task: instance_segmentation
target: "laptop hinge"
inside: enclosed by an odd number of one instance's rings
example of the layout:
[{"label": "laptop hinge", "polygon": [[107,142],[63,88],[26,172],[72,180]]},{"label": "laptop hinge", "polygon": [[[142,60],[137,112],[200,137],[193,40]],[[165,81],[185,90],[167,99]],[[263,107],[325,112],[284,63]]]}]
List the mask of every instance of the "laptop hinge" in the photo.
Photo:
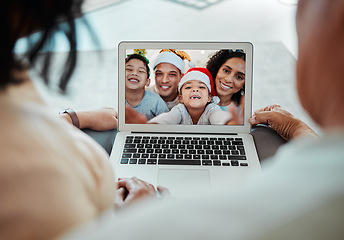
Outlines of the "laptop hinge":
[{"label": "laptop hinge", "polygon": [[148,132],[150,133],[146,132],[131,132],[131,133],[148,134],[165,134],[163,135],[172,134],[186,134],[203,135],[239,135],[236,133],[198,133],[182,132]]}]

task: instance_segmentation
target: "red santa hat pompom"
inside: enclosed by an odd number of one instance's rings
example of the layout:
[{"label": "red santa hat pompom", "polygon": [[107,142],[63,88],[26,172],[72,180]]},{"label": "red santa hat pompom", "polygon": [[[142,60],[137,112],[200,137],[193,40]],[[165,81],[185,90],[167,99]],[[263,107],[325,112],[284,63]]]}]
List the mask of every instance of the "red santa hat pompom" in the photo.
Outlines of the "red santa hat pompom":
[{"label": "red santa hat pompom", "polygon": [[187,81],[196,80],[203,82],[207,87],[211,95],[214,96],[216,95],[213,78],[212,77],[208,69],[207,68],[195,67],[194,68],[190,68],[185,74],[180,81],[178,87],[179,93],[182,87]]}]

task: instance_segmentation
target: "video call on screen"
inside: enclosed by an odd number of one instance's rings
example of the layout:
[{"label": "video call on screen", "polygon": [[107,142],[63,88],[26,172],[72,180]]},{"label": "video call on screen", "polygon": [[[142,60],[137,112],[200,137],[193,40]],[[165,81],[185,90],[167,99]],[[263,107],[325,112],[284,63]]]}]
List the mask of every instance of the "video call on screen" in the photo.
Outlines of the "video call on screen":
[{"label": "video call on screen", "polygon": [[[185,125],[243,125],[244,113],[246,56],[244,49],[200,50],[174,49],[170,50],[154,49],[126,49],[125,70],[125,103],[146,119],[148,124]],[[128,119],[126,116],[126,123],[138,124],[143,122],[135,122],[136,118]],[[198,71],[197,68],[205,68],[210,72]],[[194,71],[188,73],[189,68],[196,68]],[[214,83],[209,85],[208,79]],[[169,53],[161,57],[165,52]]]}]

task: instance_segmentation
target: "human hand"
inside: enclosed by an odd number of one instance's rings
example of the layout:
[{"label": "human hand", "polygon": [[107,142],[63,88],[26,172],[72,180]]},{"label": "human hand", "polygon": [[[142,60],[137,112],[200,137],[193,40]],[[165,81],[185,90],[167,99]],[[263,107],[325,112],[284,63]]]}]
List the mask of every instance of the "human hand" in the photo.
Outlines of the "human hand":
[{"label": "human hand", "polygon": [[117,111],[113,108],[106,107],[98,109],[85,111],[76,112],[79,119],[80,124],[80,128],[88,128],[92,130],[99,131],[104,131],[112,129],[117,128],[117,122],[118,124],[117,115]]},{"label": "human hand", "polygon": [[226,125],[242,125],[244,122],[244,114],[242,113],[241,112],[240,116],[237,110],[237,105],[235,104],[231,104],[229,107],[228,111],[230,112],[232,117],[231,116],[231,120],[226,123]]},{"label": "human hand", "polygon": [[[115,192],[115,207],[120,208],[127,205],[140,200],[150,197],[157,197],[157,192],[152,184],[146,182],[135,177],[130,178],[119,178],[118,181],[117,189]],[[170,191],[166,188],[159,186],[157,189],[161,196],[168,196]]]},{"label": "human hand", "polygon": [[255,111],[249,121],[254,126],[258,124],[264,124],[269,126],[273,129],[283,138],[288,141],[289,140],[296,138],[300,136],[307,135],[317,136],[316,134],[310,127],[287,111],[283,109],[278,105],[271,105],[264,108]]},{"label": "human hand", "polygon": [[131,107],[127,105],[126,106],[125,113],[126,123],[129,124],[146,124],[148,122],[147,118],[143,115],[139,113],[134,109]]}]

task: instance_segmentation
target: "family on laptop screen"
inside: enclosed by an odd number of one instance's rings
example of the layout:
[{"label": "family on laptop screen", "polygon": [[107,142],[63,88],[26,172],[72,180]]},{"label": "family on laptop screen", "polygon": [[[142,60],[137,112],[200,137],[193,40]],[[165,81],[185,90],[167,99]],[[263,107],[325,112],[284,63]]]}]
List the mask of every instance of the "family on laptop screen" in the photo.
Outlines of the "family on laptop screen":
[{"label": "family on laptop screen", "polygon": [[[243,125],[244,113],[245,85],[245,69],[246,53],[241,49],[201,50],[149,49],[126,49],[127,56],[125,60],[125,92],[126,104],[131,107],[147,119],[147,123],[177,125],[191,125],[195,124],[202,125]],[[129,123],[136,123],[132,118]]]}]

